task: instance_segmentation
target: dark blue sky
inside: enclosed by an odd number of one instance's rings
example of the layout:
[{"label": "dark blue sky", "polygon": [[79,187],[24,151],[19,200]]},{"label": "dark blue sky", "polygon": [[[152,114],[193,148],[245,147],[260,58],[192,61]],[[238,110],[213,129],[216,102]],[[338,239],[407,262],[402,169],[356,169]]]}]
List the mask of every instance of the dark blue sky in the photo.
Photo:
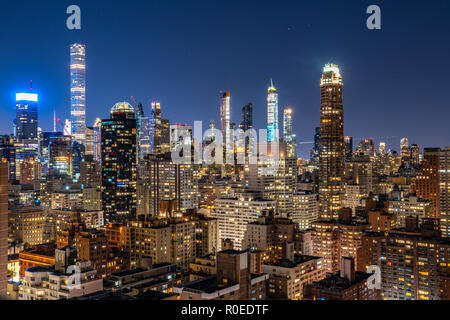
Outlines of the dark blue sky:
[{"label": "dark blue sky", "polygon": [[[373,137],[376,142],[386,141],[389,147],[398,150],[400,137],[407,136],[411,142],[430,147],[450,145],[450,116],[449,80],[450,66],[450,2],[446,0],[419,1],[331,0],[314,1],[288,0],[175,1],[169,0],[147,1],[85,1],[77,0],[39,1],[2,1],[0,16],[0,108],[3,116],[0,125],[0,133],[11,133],[14,114],[14,93],[28,88],[28,81],[33,78],[35,90],[40,94],[39,125],[46,131],[51,131],[53,108],[62,119],[69,117],[69,45],[75,41],[87,44],[87,124],[91,127],[96,117],[107,118],[112,105],[117,101],[130,100],[131,94],[143,103],[148,114],[151,100],[161,100],[164,116],[175,122],[191,123],[195,120],[203,120],[206,127],[211,119],[219,120],[219,90],[232,91],[232,122],[240,123],[242,106],[250,101],[254,104],[255,124],[259,129],[266,124],[266,92],[271,76],[280,94],[280,128],[284,106],[291,106],[295,111],[294,124],[299,143],[313,141],[314,127],[318,125],[320,100],[319,83],[322,66],[329,61],[339,64],[344,78],[345,135],[354,136],[356,140]],[[80,5],[82,12],[82,31],[71,31],[66,28],[66,8],[72,4]],[[382,31],[366,30],[366,8],[372,4],[380,5],[382,12]],[[299,146],[300,156],[308,156],[311,144]]]}]

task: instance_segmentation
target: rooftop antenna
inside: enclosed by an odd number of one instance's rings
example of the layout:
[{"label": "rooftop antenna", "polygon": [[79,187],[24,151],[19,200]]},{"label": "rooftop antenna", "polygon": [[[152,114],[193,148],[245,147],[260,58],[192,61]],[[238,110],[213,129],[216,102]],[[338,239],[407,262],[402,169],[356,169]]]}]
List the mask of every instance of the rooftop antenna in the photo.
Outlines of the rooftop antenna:
[{"label": "rooftop antenna", "polygon": [[274,86],[273,87],[273,82],[272,78],[270,78],[271,84],[272,89]]},{"label": "rooftop antenna", "polygon": [[30,80],[30,91],[33,91],[33,80]]}]

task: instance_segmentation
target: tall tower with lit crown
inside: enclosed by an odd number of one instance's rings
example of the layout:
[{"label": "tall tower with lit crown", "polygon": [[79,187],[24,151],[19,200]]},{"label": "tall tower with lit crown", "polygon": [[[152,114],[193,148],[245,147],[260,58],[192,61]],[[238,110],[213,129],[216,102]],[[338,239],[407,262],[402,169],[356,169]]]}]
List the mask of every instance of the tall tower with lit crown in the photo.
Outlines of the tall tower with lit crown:
[{"label": "tall tower with lit crown", "polygon": [[71,130],[73,138],[80,143],[83,144],[85,139],[86,127],[86,50],[86,46],[82,44],[74,44],[70,46],[71,65],[70,63],[71,85]]},{"label": "tall tower with lit crown", "polygon": [[320,85],[321,89],[320,130],[321,133],[319,145],[319,217],[324,220],[329,220],[338,218],[338,212],[341,208],[343,203],[344,187],[343,181],[345,164],[344,121],[343,98],[343,82],[339,67],[334,64],[326,64],[324,68]]},{"label": "tall tower with lit crown", "polygon": [[289,158],[290,157],[297,157],[297,151],[296,136],[293,132],[293,119],[292,117],[293,111],[291,108],[287,108],[284,110],[283,127],[283,134],[284,140],[286,143],[287,150]]},{"label": "tall tower with lit crown", "polygon": [[268,110],[267,119],[268,122],[267,127],[268,132],[267,137],[268,142],[275,142],[279,140],[278,114],[278,95],[277,90],[274,86],[271,78],[271,85],[268,89],[267,106]]}]

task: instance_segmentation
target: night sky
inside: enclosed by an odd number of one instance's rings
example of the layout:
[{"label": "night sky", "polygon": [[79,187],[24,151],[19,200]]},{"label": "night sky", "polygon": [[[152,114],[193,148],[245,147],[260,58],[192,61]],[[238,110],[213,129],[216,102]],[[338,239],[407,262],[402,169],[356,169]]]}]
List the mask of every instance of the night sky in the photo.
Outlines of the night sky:
[{"label": "night sky", "polygon": [[[312,1],[292,0],[173,1],[169,0],[147,1],[83,1],[79,0],[37,1],[2,1],[0,12],[0,108],[3,117],[0,123],[0,133],[11,133],[14,116],[14,93],[28,88],[30,79],[39,97],[39,124],[45,132],[53,129],[53,108],[61,119],[68,118],[70,110],[69,89],[69,45],[77,41],[87,45],[87,125],[92,127],[95,117],[108,118],[110,108],[118,101],[131,101],[130,95],[144,103],[144,112],[149,113],[151,100],[161,101],[163,116],[174,122],[193,124],[193,120],[203,120],[206,128],[211,118],[219,122],[219,90],[231,91],[232,122],[241,123],[241,107],[251,101],[254,105],[255,126],[262,129],[266,123],[266,96],[271,76],[279,92],[281,129],[283,108],[288,105],[294,109],[294,128],[298,142],[313,142],[314,128],[319,125],[320,92],[319,82],[323,65],[332,61],[340,66],[344,81],[345,134],[353,136],[355,145],[361,138],[373,138],[375,142],[386,141],[390,149],[399,150],[399,139],[404,136],[423,147],[444,147],[450,144],[450,0],[419,1],[331,0]],[[72,4],[80,5],[82,12],[82,31],[71,31],[66,28],[66,8]],[[382,12],[382,31],[371,31],[366,28],[366,8],[373,4],[380,5]],[[301,144],[298,151],[301,156],[308,157],[312,144]]]}]

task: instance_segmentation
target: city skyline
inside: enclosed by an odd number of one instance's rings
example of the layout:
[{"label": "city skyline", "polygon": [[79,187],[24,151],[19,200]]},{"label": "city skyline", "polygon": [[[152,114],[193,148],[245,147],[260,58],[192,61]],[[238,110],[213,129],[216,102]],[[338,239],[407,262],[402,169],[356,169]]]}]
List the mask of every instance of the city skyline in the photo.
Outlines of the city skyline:
[{"label": "city skyline", "polygon": [[[79,42],[87,45],[87,126],[92,126],[96,117],[107,118],[109,109],[118,101],[130,101],[131,95],[144,104],[144,113],[150,113],[150,101],[160,101],[168,119],[173,123],[186,122],[192,125],[195,120],[219,122],[220,90],[231,92],[231,122],[239,123],[241,108],[248,103],[254,104],[254,128],[264,128],[267,122],[265,92],[269,79],[273,78],[279,93],[279,113],[287,106],[293,109],[294,132],[297,136],[299,156],[308,158],[315,129],[318,125],[319,107],[317,77],[325,63],[332,62],[339,65],[346,80],[345,87],[346,128],[344,134],[353,136],[355,145],[363,138],[373,137],[377,145],[380,141],[387,142],[387,148],[399,151],[399,140],[404,136],[421,147],[445,147],[449,132],[442,123],[450,111],[446,106],[437,66],[445,52],[449,51],[448,44],[429,44],[423,35],[433,27],[428,23],[417,36],[440,56],[435,59],[422,59],[430,53],[417,48],[402,55],[395,51],[397,45],[393,38],[403,35],[412,36],[393,19],[403,11],[400,4],[383,4],[384,24],[395,30],[395,37],[382,30],[375,34],[363,29],[364,15],[357,19],[356,10],[364,11],[364,3],[346,7],[347,14],[331,3],[324,10],[311,6],[301,8],[311,13],[311,18],[301,16],[296,21],[285,9],[297,7],[291,3],[281,3],[272,29],[268,30],[259,24],[247,32],[252,36],[255,52],[260,62],[242,66],[249,58],[238,49],[242,45],[236,29],[249,24],[240,18],[251,9],[248,4],[239,5],[241,13],[237,15],[237,27],[227,28],[217,21],[211,31],[219,35],[229,29],[230,33],[226,42],[229,49],[217,56],[210,56],[220,45],[213,43],[199,45],[199,39],[187,37],[181,42],[171,26],[167,32],[158,27],[148,30],[145,23],[132,22],[122,32],[109,25],[119,42],[129,38],[145,48],[153,43],[159,49],[144,60],[142,56],[125,49],[127,55],[137,59],[123,59],[110,47],[115,41],[105,36],[105,28],[92,27],[93,13],[101,7],[82,3],[84,27],[78,32],[59,31],[52,39],[42,36],[17,45],[18,51],[10,66],[4,69],[0,84],[4,89],[0,94],[0,106],[8,120],[1,123],[1,133],[12,133],[13,107],[13,93],[25,90],[29,80],[34,80],[35,91],[39,94],[39,126],[45,131],[52,131],[54,108],[59,119],[70,118],[69,79],[67,50],[71,44]],[[337,30],[327,31],[332,34],[359,26],[360,30],[342,36],[342,45],[336,37],[329,38],[329,52],[319,54],[322,45],[316,42],[326,31],[316,23],[329,16],[332,12],[352,15],[352,19],[334,24]],[[278,42],[292,49],[281,54],[270,49],[264,55],[259,38],[263,32],[269,32]],[[137,3],[132,12],[138,9],[165,17],[169,9],[163,4],[155,6]],[[381,67],[368,48],[377,49],[383,56],[396,54]],[[355,38],[351,44],[362,50],[357,54],[341,46],[350,41],[351,35]],[[425,75],[408,84],[406,79],[411,78],[413,70],[423,70]],[[205,33],[196,24],[187,24],[188,29],[197,32],[204,40]],[[173,68],[185,57],[192,63],[190,67]],[[417,14],[420,6],[413,4],[406,9],[409,15]],[[178,47],[180,54],[163,57],[162,53]],[[438,14],[437,9],[426,9],[429,14],[425,18],[430,19]],[[41,14],[50,17],[56,14],[57,6]],[[110,13],[122,9],[118,3],[110,6]],[[163,41],[164,35],[175,35],[174,41]],[[365,121],[365,113],[374,110],[370,121]],[[31,53],[28,48],[34,44],[40,53]],[[51,39],[53,43],[51,52],[44,49]],[[19,39],[23,33],[22,27],[16,30],[12,25]],[[9,46],[2,61],[11,54]],[[308,44],[306,51],[301,51],[302,44]],[[161,24],[165,26],[172,20],[167,19]],[[12,5],[8,5],[12,11],[19,10]],[[227,59],[231,54],[234,58],[232,63]],[[50,27],[42,25],[43,32]],[[110,65],[116,57],[113,70]],[[144,61],[142,70],[137,66]],[[50,19],[49,26],[57,22]],[[200,52],[197,48],[204,48],[206,52]],[[214,62],[215,68],[207,71]],[[193,9],[200,4],[194,2]],[[429,110],[436,110],[430,116]],[[269,54],[277,54],[270,58]]]}]

